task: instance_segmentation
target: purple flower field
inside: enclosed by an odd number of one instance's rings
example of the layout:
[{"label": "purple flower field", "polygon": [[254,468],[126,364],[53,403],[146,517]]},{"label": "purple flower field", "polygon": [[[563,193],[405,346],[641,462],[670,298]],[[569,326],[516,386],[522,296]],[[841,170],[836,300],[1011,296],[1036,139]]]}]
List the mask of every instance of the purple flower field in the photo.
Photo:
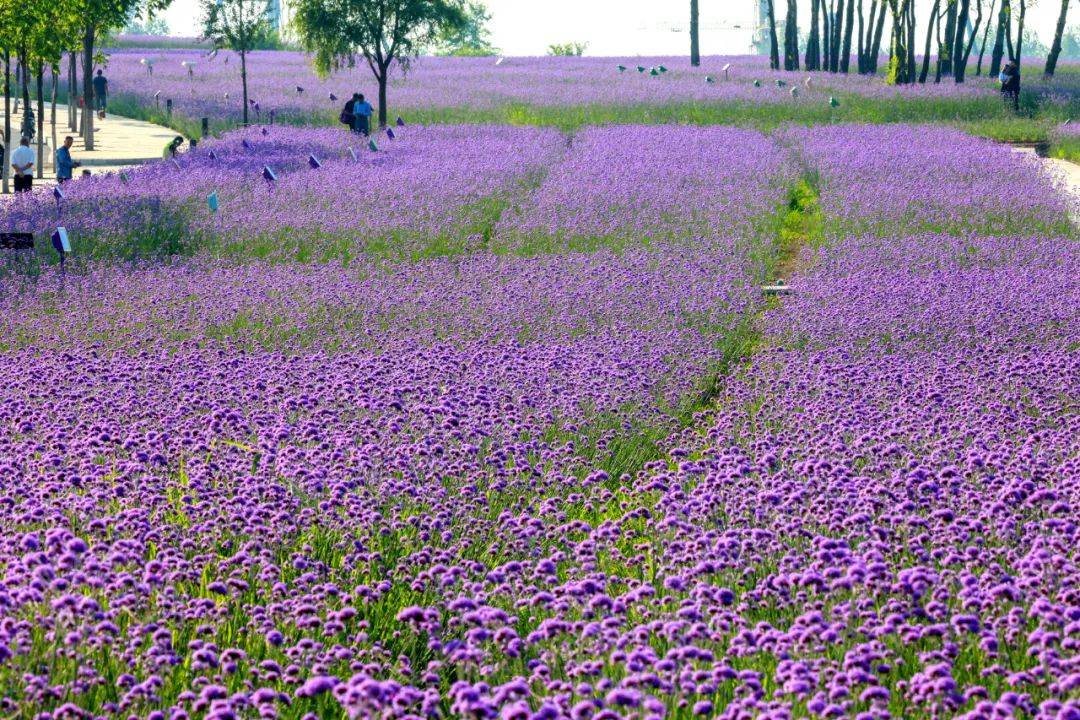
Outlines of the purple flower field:
[{"label": "purple flower field", "polygon": [[[62,210],[74,250],[63,274],[45,249],[0,273],[0,648],[0,716],[31,720],[91,719],[202,720],[459,717],[508,720],[655,718],[1080,718],[1080,252],[1059,187],[1029,159],[957,132],[910,126],[787,127],[768,133],[730,127],[616,126],[564,132],[524,127],[410,126],[372,152],[338,129],[234,132],[170,163],[71,183]],[[4,228],[51,232],[58,209],[42,191],[5,206]],[[795,292],[767,300],[758,286],[782,273]],[[259,175],[266,164],[279,175],[272,187]]]},{"label": "purple flower field", "polygon": [[[807,86],[807,73],[769,71],[767,58],[750,56],[704,57],[700,68],[687,68],[686,58],[660,57],[605,58],[576,57],[505,58],[496,66],[496,58],[418,58],[407,75],[394,74],[390,90],[391,111],[395,114],[481,112],[507,108],[543,107],[570,110],[583,106],[642,106],[660,109],[669,104],[824,105],[830,96],[886,101],[901,99],[986,100],[981,112],[998,105],[994,80],[973,77],[963,85],[947,83],[898,88],[885,86],[878,78],[817,73]],[[161,92],[159,103],[172,98],[175,112],[190,118],[240,117],[242,106],[238,56],[224,50],[211,60],[203,50],[120,49],[110,52],[107,68],[112,95],[132,98],[153,106],[155,93]],[[378,90],[365,66],[322,79],[315,75],[306,56],[300,52],[262,51],[249,54],[249,99],[260,106],[251,116],[267,122],[271,110],[281,119],[301,124],[334,124],[344,98],[356,91],[375,98]],[[663,66],[667,71],[654,77],[647,70]],[[195,62],[191,76],[181,62]],[[149,74],[142,60],[151,61],[154,70]]]}]

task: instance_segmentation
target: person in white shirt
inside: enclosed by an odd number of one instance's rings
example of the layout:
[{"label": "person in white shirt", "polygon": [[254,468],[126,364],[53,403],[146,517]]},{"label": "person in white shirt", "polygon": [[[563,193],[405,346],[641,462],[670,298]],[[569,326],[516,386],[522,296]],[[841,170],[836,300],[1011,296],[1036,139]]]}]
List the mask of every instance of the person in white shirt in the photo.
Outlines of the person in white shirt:
[{"label": "person in white shirt", "polygon": [[11,165],[14,171],[14,192],[24,192],[32,190],[33,178],[33,171],[36,161],[36,154],[30,146],[27,138],[23,137],[20,142],[20,146],[11,155]]}]

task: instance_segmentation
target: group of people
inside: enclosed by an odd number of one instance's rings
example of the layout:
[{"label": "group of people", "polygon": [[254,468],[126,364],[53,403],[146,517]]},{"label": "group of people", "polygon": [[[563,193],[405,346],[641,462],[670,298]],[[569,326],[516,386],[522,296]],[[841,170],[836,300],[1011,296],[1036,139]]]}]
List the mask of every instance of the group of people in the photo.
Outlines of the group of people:
[{"label": "group of people", "polygon": [[[30,137],[25,134],[21,137],[19,146],[11,153],[10,164],[13,173],[14,191],[17,193],[30,191],[33,186],[34,173],[37,163],[37,155],[30,143]],[[57,183],[62,184],[73,179],[74,170],[81,166],[72,158],[71,151],[74,141],[73,136],[67,136],[62,146],[55,151],[55,166]],[[98,69],[92,81],[93,89],[93,103],[99,119],[104,119],[106,114],[108,90],[108,81],[102,70]],[[5,156],[5,149],[0,142],[0,160]],[[89,176],[91,171],[83,169],[83,176]]]},{"label": "group of people", "polygon": [[360,93],[354,93],[351,99],[346,102],[339,119],[341,123],[349,126],[353,132],[367,136],[370,132],[370,119],[373,114],[374,110],[371,104],[367,102],[364,95]]},{"label": "group of people", "polygon": [[[37,163],[37,155],[30,143],[30,139],[24,136],[20,140],[20,145],[11,153],[10,164],[13,173],[14,189],[15,193],[31,191],[33,185],[34,174]],[[62,184],[72,179],[74,170],[82,165],[72,158],[71,151],[74,141],[73,136],[66,136],[62,146],[56,150],[55,157],[56,178],[58,183]],[[83,170],[84,177],[90,175],[90,170]]]}]

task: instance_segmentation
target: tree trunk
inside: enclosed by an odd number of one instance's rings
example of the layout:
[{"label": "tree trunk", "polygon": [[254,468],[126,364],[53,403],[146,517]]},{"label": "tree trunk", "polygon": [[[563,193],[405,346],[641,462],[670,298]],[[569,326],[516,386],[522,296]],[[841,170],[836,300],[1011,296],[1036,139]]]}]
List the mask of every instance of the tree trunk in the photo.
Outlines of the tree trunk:
[{"label": "tree trunk", "polygon": [[953,64],[953,74],[957,83],[964,82],[966,71],[964,51],[967,44],[965,38],[970,15],[970,0],[959,0],[952,54]]},{"label": "tree trunk", "polygon": [[385,128],[387,124],[387,116],[388,112],[387,101],[387,91],[390,61],[387,61],[386,67],[382,68],[378,77],[379,93],[379,102],[378,119],[380,128]]},{"label": "tree trunk", "polygon": [[958,0],[947,0],[946,16],[944,26],[944,41],[940,48],[940,62],[942,75],[953,75],[953,50],[954,40],[956,33]]},{"label": "tree trunk", "polygon": [[960,63],[960,68],[957,78],[957,82],[963,82],[966,73],[967,65],[983,20],[983,15],[982,0],[976,0],[977,14],[967,41],[963,43],[959,52],[956,62]]},{"label": "tree trunk", "polygon": [[31,112],[33,112],[30,97],[29,74],[27,70],[27,54],[24,46],[20,51],[20,58],[19,62],[20,68],[20,87],[23,110],[23,120],[20,135],[27,136],[27,129],[32,130],[34,125],[28,125],[27,120]]},{"label": "tree trunk", "polygon": [[992,77],[997,77],[1001,71],[1007,25],[1009,24],[1011,11],[1010,4],[1010,0],[1003,0],[999,10],[998,23],[995,39],[995,43],[992,49],[991,62],[989,69],[989,75]]},{"label": "tree trunk", "polygon": [[[932,7],[927,30],[924,51],[923,64],[917,81],[921,84],[925,84],[928,77],[932,46],[932,41],[934,38],[934,31],[935,23],[939,23],[938,18],[941,0],[934,0],[934,4]],[[938,64],[940,68],[940,61]]]},{"label": "tree trunk", "polygon": [[[979,54],[976,72],[976,76],[981,76],[986,47],[991,27],[994,24],[988,19],[986,24]],[[991,0],[991,3],[989,13],[989,18],[993,17],[996,0]]]},{"label": "tree trunk", "polygon": [[1046,65],[1044,71],[1044,77],[1051,78],[1054,74],[1062,46],[1062,40],[1065,27],[1069,0],[1062,0],[1053,42],[1048,55]]},{"label": "tree trunk", "polygon": [[788,0],[787,5],[787,15],[785,25],[785,47],[784,70],[791,71],[799,70],[798,37],[798,23],[797,0]]},{"label": "tree trunk", "polygon": [[901,85],[910,83],[912,79],[909,73],[909,37],[908,33],[909,23],[909,4],[912,0],[889,0],[893,24],[891,36],[889,70],[886,78],[887,84]]},{"label": "tree trunk", "polygon": [[78,132],[76,113],[77,81],[77,64],[76,55],[73,51],[68,53],[69,63],[69,68],[67,88],[68,104],[68,117],[69,130],[72,132]]},{"label": "tree trunk", "polygon": [[44,152],[44,111],[45,107],[44,98],[44,80],[43,75],[44,71],[43,62],[39,60],[36,75],[37,111],[37,178],[41,180],[44,176],[44,167],[45,163]]},{"label": "tree trunk", "polygon": [[93,25],[88,25],[85,30],[83,41],[83,122],[84,150],[89,151],[94,151],[94,126],[93,113],[94,97],[92,80],[93,76],[93,53],[96,29]]},{"label": "tree trunk", "polygon": [[241,64],[242,96],[242,121],[245,128],[249,123],[249,103],[246,64],[246,50],[240,50]]},{"label": "tree trunk", "polygon": [[57,107],[58,85],[59,81],[56,66],[53,66],[51,70],[51,145],[54,155],[54,167],[55,165],[55,153],[58,148],[57,139]]},{"label": "tree trunk", "polygon": [[831,53],[829,68],[830,72],[837,73],[839,68],[839,63],[841,43],[842,29],[844,18],[844,0],[838,0],[833,10],[832,24]]},{"label": "tree trunk", "polygon": [[698,0],[690,0],[690,58],[691,66],[696,67],[700,66],[699,29],[699,15]]},{"label": "tree trunk", "polygon": [[820,0],[811,0],[811,14],[810,29],[807,43],[805,59],[805,69],[808,71],[814,71],[820,69],[820,45],[821,39],[818,25],[820,16],[819,12]]},{"label": "tree trunk", "polygon": [[775,70],[779,70],[780,66],[778,37],[776,28],[774,4],[776,0],[768,0],[768,15],[770,38],[770,69]]},{"label": "tree trunk", "polygon": [[854,22],[855,0],[847,0],[847,13],[845,22],[844,37],[841,47],[840,58],[840,72],[847,74],[850,68],[850,60]]},{"label": "tree trunk", "polygon": [[1012,32],[1012,25],[1011,0],[1010,1],[1010,10],[1009,17],[1006,23],[1005,30],[1005,39],[1007,51],[1011,60],[1018,61],[1016,49],[1014,45],[1014,40]]},{"label": "tree trunk", "polygon": [[865,24],[863,10],[863,0],[858,0],[858,7],[857,12],[858,20],[857,43],[857,70],[860,75],[865,72],[865,44],[864,40]]},{"label": "tree trunk", "polygon": [[820,0],[821,9],[820,16],[821,20],[820,43],[822,50],[822,54],[819,69],[826,71],[828,70],[831,57],[831,39],[832,35],[831,30],[831,22],[829,0]]},{"label": "tree trunk", "polygon": [[2,171],[2,190],[6,195],[10,190],[9,172],[11,151],[11,92],[10,51],[5,48],[4,53],[4,93],[5,113],[4,136],[4,149],[5,153]]},{"label": "tree trunk", "polygon": [[870,64],[868,71],[871,75],[877,73],[883,38],[883,32],[887,14],[884,1],[879,7],[879,13],[877,23],[869,56]]},{"label": "tree trunk", "polygon": [[1018,73],[1019,75],[1022,62],[1023,33],[1024,31],[1027,0],[1019,0],[1020,8],[1018,22],[1016,43],[1015,52],[1015,61]]},{"label": "tree trunk", "polygon": [[916,23],[915,16],[915,0],[909,0],[907,4],[907,15],[908,19],[907,38],[906,37],[908,54],[907,61],[908,66],[907,71],[907,83],[913,83],[916,77],[915,34]]}]

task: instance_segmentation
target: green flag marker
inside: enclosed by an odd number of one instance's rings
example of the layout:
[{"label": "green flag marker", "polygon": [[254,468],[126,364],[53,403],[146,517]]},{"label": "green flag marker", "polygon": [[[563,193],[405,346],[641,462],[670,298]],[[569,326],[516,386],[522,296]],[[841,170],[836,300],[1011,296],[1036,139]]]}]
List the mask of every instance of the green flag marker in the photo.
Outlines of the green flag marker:
[{"label": "green flag marker", "polygon": [[378,147],[376,143],[374,138],[370,138],[368,145],[370,151],[374,152],[378,152]]},{"label": "green flag marker", "polygon": [[667,68],[663,65],[658,65],[658,69],[661,73],[665,73],[667,72]]},{"label": "green flag marker", "polygon": [[830,97],[829,100],[829,105],[834,108],[839,107],[839,101],[834,97]]},{"label": "green flag marker", "polygon": [[655,67],[650,69],[649,74],[652,76],[660,76],[658,71]]},{"label": "green flag marker", "polygon": [[626,66],[620,64],[620,65],[617,66],[617,68],[619,72],[623,72],[627,69]]},{"label": "green flag marker", "polygon": [[760,88],[761,86],[761,82],[758,80],[754,80],[753,82],[753,86],[757,88]]},{"label": "green flag marker", "polygon": [[776,84],[778,88],[782,88],[786,86],[786,82],[783,80],[778,79],[777,81],[776,79]]},{"label": "green flag marker", "polygon": [[712,84],[716,81],[710,76],[706,76],[704,81],[708,84]]},{"label": "green flag marker", "polygon": [[646,69],[644,66],[638,65],[637,67],[637,71],[640,73],[644,73]]},{"label": "green flag marker", "polygon": [[216,191],[210,194],[207,198],[208,207],[210,211],[216,213],[219,208],[219,200]]}]

